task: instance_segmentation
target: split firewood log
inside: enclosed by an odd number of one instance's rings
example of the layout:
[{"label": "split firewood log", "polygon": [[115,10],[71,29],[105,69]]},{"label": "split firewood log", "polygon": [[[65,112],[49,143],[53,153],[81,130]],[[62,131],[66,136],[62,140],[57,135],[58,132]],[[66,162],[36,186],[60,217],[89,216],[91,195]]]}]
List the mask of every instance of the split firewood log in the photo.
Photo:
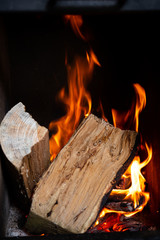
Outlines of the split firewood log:
[{"label": "split firewood log", "polygon": [[125,131],[115,127],[91,114],[88,118],[85,119],[74,134],[60,152],[40,180],[34,194],[30,211],[26,226],[27,229],[34,233],[65,233],[69,232],[74,233],[84,233],[93,223],[96,219],[100,211],[104,205],[109,194],[115,185],[131,162],[136,152],[137,132],[127,130]]},{"label": "split firewood log", "polygon": [[49,137],[48,130],[44,127],[40,126],[31,116],[29,113],[25,112],[25,106],[20,102],[11,109],[5,116],[1,123],[0,128],[0,141],[2,149],[7,159],[7,163],[9,171],[9,175],[11,175],[11,181],[10,183],[14,190],[16,196],[20,194],[24,196],[25,199],[30,199],[34,189],[35,185],[44,172],[48,167],[50,163],[49,142]]}]

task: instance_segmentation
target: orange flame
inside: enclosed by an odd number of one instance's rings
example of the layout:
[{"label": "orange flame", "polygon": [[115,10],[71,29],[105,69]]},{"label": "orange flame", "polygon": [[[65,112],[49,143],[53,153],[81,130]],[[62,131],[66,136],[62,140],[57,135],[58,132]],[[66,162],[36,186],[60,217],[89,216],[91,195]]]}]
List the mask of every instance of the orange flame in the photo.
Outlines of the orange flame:
[{"label": "orange flame", "polygon": [[[121,195],[125,195],[125,197],[124,199],[132,200],[134,203],[134,208],[137,209],[133,212],[127,213],[122,213],[126,216],[131,216],[140,211],[142,211],[142,210],[148,201],[149,199],[149,193],[144,192],[145,190],[145,179],[141,172],[141,169],[145,167],[150,161],[152,157],[152,150],[151,146],[150,149],[146,143],[145,145],[147,150],[148,156],[145,161],[144,160],[141,164],[140,159],[139,155],[135,157],[132,163],[123,176],[124,177],[130,177],[131,179],[131,184],[130,188],[126,189],[114,189],[111,193],[111,195],[115,195],[116,194]],[[144,202],[141,206],[139,206],[139,202],[142,197],[144,197],[145,201]]]},{"label": "orange flame", "polygon": [[[106,222],[103,222],[100,226],[100,219],[104,217],[106,214],[110,213],[114,213],[118,214],[111,218],[113,223],[113,219],[123,215],[127,217],[130,217],[139,212],[143,210],[149,200],[150,197],[148,192],[145,192],[145,179],[141,172],[141,169],[145,167],[150,161],[152,157],[152,150],[151,146],[150,149],[146,143],[145,142],[145,146],[147,153],[147,159],[142,162],[140,162],[140,157],[138,156],[135,157],[132,163],[126,171],[122,177],[123,178],[130,178],[131,184],[131,186],[127,189],[113,189],[110,195],[113,196],[119,195],[120,196],[125,200],[129,200],[133,201],[134,206],[134,210],[129,212],[123,211],[121,211],[105,208],[104,207],[94,225],[94,227],[98,225],[100,229],[101,228],[105,229]],[[132,103],[131,109],[126,113],[121,113],[114,109],[112,109],[113,121],[114,125],[122,128],[123,129],[127,122],[132,120],[134,122],[130,122],[130,126],[134,125],[136,131],[138,131],[139,119],[139,114],[145,106],[146,104],[146,97],[145,90],[138,84],[133,84],[136,95],[136,103]],[[140,200],[144,201],[140,204]]]},{"label": "orange flame", "polygon": [[81,15],[65,15],[64,18],[66,21],[66,22],[70,22],[71,26],[73,30],[76,35],[84,40],[86,40],[85,36],[84,36],[80,30],[80,29],[83,24],[83,20]]},{"label": "orange flame", "polygon": [[[54,159],[62,147],[66,144],[81,120],[81,117],[90,115],[91,109],[91,97],[85,88],[86,83],[91,76],[95,65],[101,66],[96,56],[92,50],[88,53],[86,51],[86,59],[77,58],[73,67],[67,66],[68,72],[68,94],[63,87],[59,94],[59,99],[66,105],[66,115],[56,121],[50,123],[49,130],[56,129],[56,134],[53,134],[50,140],[50,146],[51,160]],[[111,226],[119,231],[124,231],[128,228],[123,228],[121,224],[119,225],[121,216],[123,215],[129,217],[143,210],[149,199],[149,193],[145,192],[145,179],[140,170],[148,164],[152,157],[152,149],[146,144],[145,146],[148,153],[147,159],[141,163],[139,155],[135,157],[132,163],[123,176],[123,178],[130,178],[131,184],[128,189],[114,189],[111,193],[111,195],[123,195],[125,200],[132,200],[134,204],[134,210],[129,212],[116,210],[105,208],[102,210],[94,226],[99,226],[100,220],[102,218],[108,213],[113,215],[108,217],[107,222],[103,222],[103,226],[99,227],[106,230],[107,232]],[[121,113],[113,108],[112,113],[114,126],[123,129],[135,129],[138,133],[139,119],[139,115],[146,104],[146,97],[145,90],[137,83],[133,85],[135,92],[136,102],[133,102],[129,111]],[[72,28],[76,35],[86,41],[86,37],[82,33],[80,29],[83,24],[83,18],[79,15],[65,15],[66,22],[70,22]],[[102,113],[102,117],[107,121],[104,115],[102,104],[100,102],[100,108]],[[139,204],[142,198],[143,203]],[[65,61],[67,65],[67,57]]]},{"label": "orange flame", "polygon": [[89,53],[86,53],[86,58],[84,59],[80,58],[80,57],[76,59],[74,66],[72,67],[68,65],[67,67],[68,71],[68,94],[63,87],[58,96],[61,101],[65,104],[66,110],[66,115],[56,121],[51,122],[49,126],[49,130],[56,130],[56,134],[53,134],[50,140],[50,146],[51,162],[56,156],[62,147],[66,144],[73,133],[77,127],[82,117],[86,117],[90,114],[91,110],[92,103],[91,101],[91,97],[89,93],[86,89],[86,84],[92,75],[95,64],[100,65],[92,49]]},{"label": "orange flame", "polygon": [[[141,169],[145,167],[150,161],[152,157],[152,148],[149,148],[147,144],[146,143],[146,147],[148,154],[148,158],[147,156],[146,160],[141,163],[140,164],[140,160],[139,155],[135,157],[132,163],[123,176],[125,178],[130,176],[131,178],[131,184],[130,188],[126,189],[113,189],[110,195],[115,195],[113,196],[120,195],[125,196],[124,199],[131,200],[134,202],[134,211],[129,212],[123,211],[121,211],[105,208],[104,207],[94,225],[95,226],[96,226],[100,223],[100,219],[104,217],[106,214],[110,213],[114,213],[118,214],[118,216],[122,215],[122,214],[127,217],[130,217],[143,210],[147,203],[149,199],[149,194],[148,192],[144,192],[145,190],[145,179],[141,173]],[[140,199],[143,199],[143,203],[139,204]],[[117,214],[115,217],[117,218]],[[105,223],[106,222],[102,223],[105,224]]]},{"label": "orange flame", "polygon": [[101,117],[107,122],[108,120],[105,115],[104,112],[103,105],[102,107],[102,102],[100,101],[99,105],[99,109],[101,113]]},{"label": "orange flame", "polygon": [[127,128],[129,129],[133,128],[134,129],[138,132],[139,120],[139,115],[140,113],[146,105],[146,96],[145,91],[143,87],[137,83],[135,84],[133,84],[136,96],[136,105],[135,102],[132,103],[131,108],[129,111],[125,112],[120,112],[114,109],[112,109],[113,123],[115,127],[118,127],[122,129],[125,129],[127,124]]}]

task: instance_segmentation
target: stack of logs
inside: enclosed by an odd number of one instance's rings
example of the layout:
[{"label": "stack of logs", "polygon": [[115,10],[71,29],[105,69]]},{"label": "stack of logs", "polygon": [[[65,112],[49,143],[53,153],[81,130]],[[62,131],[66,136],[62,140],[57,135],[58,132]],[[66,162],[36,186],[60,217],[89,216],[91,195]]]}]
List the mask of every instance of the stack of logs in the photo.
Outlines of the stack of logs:
[{"label": "stack of logs", "polygon": [[104,205],[111,191],[127,168],[133,159],[136,152],[137,133],[133,131],[119,129],[92,114],[88,117],[84,119],[67,144],[61,150],[52,163],[50,163],[49,142],[49,138],[48,129],[39,125],[25,110],[25,106],[21,103],[19,103],[7,113],[2,122],[0,128],[0,140],[1,146],[11,170],[10,174],[12,178],[13,185],[17,186],[16,191],[16,196],[20,194],[23,200],[23,205],[27,200],[31,205],[29,215],[27,220],[26,227],[31,233],[82,233],[86,232],[95,221],[100,211]]}]

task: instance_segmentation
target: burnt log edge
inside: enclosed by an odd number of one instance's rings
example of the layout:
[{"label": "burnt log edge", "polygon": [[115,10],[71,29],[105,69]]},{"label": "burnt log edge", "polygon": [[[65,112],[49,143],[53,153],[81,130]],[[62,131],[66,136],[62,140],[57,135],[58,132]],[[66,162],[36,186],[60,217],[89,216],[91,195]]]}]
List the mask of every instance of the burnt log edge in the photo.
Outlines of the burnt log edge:
[{"label": "burnt log edge", "polygon": [[116,186],[118,182],[121,178],[121,177],[127,169],[133,160],[137,152],[138,145],[140,144],[140,136],[141,135],[137,134],[135,144],[131,153],[128,159],[123,165],[119,171],[117,172],[116,176],[112,181],[112,186],[110,190],[107,194],[105,194],[102,200],[99,211],[96,217],[96,219],[95,219],[90,227],[95,223],[102,209],[105,205],[108,198],[111,192]]}]

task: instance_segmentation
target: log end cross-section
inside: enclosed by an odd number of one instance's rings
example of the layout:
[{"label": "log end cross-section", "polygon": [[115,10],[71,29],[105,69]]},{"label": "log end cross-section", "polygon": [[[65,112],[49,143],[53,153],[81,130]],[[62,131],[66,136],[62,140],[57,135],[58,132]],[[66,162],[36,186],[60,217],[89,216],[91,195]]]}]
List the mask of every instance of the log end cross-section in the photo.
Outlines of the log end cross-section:
[{"label": "log end cross-section", "polygon": [[135,145],[137,134],[136,132],[127,130],[128,131],[121,130],[104,121],[91,114],[88,118],[84,120],[77,130],[66,145],[60,152],[41,179],[34,194],[30,212],[26,226],[33,232],[38,233],[54,233],[59,232],[84,233],[91,225],[94,222],[108,195],[114,186],[131,162],[134,156],[136,150]]},{"label": "log end cross-section", "polygon": [[5,155],[9,161],[12,169],[12,174],[14,171],[14,181],[13,185],[19,180],[18,184],[20,189],[21,193],[26,194],[26,198],[30,198],[33,192],[33,188],[38,181],[41,176],[50,164],[49,141],[49,136],[48,131],[45,127],[41,127],[31,116],[29,113],[25,112],[25,107],[22,103],[18,103],[6,114],[1,124],[0,129],[0,141],[2,149]]}]

